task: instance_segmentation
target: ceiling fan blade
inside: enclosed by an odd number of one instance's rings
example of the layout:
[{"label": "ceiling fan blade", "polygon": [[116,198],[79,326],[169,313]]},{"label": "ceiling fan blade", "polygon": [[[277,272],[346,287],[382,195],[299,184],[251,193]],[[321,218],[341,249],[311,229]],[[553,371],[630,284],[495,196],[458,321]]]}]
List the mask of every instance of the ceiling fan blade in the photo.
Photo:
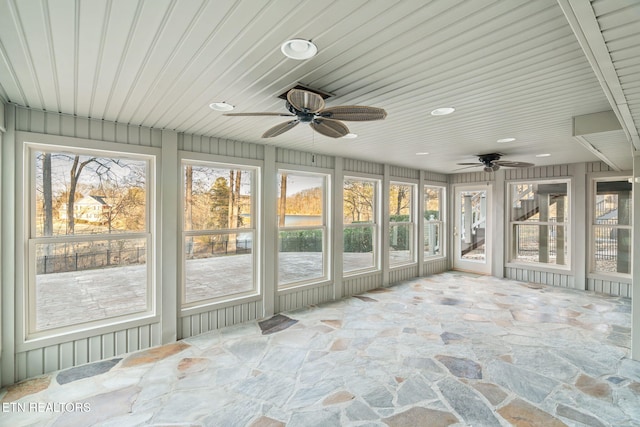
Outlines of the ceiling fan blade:
[{"label": "ceiling fan blade", "polygon": [[298,119],[286,122],[277,125],[267,130],[262,136],[262,138],[269,138],[277,136],[291,129],[300,123]]},{"label": "ceiling fan blade", "polygon": [[469,165],[471,166],[461,167],[463,168],[458,168],[452,171],[453,172],[468,169],[480,166],[484,166],[483,165],[478,163],[478,164],[460,163],[457,164],[460,165]]},{"label": "ceiling fan blade", "polygon": [[484,164],[477,162],[473,162],[475,163],[457,163],[457,165],[470,166],[481,166]]},{"label": "ceiling fan blade", "polygon": [[310,121],[310,126],[316,131],[323,135],[334,138],[339,138],[344,136],[349,133],[348,127],[341,122],[336,120],[318,118],[311,122]]},{"label": "ceiling fan blade", "polygon": [[353,121],[367,121],[380,120],[384,119],[387,115],[386,111],[381,108],[365,106],[337,106],[324,109],[318,112],[320,116],[336,120]]},{"label": "ceiling fan blade", "polygon": [[531,163],[524,162],[508,161],[498,160],[493,162],[493,163],[502,167],[526,168],[529,167],[535,166],[535,165]]},{"label": "ceiling fan blade", "polygon": [[319,95],[312,92],[296,89],[291,89],[287,94],[287,101],[297,110],[307,112],[315,113],[323,109],[325,105],[323,98]]},{"label": "ceiling fan blade", "polygon": [[227,116],[294,116],[293,114],[283,113],[258,112],[254,113],[248,112],[250,113],[225,113],[222,115]]}]

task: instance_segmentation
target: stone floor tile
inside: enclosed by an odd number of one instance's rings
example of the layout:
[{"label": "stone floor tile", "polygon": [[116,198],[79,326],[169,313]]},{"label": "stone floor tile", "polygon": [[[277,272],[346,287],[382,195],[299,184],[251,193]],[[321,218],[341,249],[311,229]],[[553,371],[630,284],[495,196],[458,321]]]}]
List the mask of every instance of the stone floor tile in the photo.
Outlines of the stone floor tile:
[{"label": "stone floor tile", "polygon": [[67,369],[58,373],[55,380],[60,384],[66,384],[70,382],[90,377],[107,372],[113,368],[122,358],[114,358],[114,359],[96,362]]},{"label": "stone floor tile", "polygon": [[446,412],[420,407],[415,407],[408,410],[384,419],[383,420],[384,423],[391,427],[425,426],[434,427],[446,427],[450,425],[458,423],[459,421],[453,414]]},{"label": "stone floor tile", "polygon": [[538,426],[551,427],[566,427],[567,425],[563,422],[549,414],[535,407],[520,399],[514,399],[513,401],[498,410],[498,413],[515,427],[534,427]]},{"label": "stone floor tile", "polygon": [[122,362],[122,367],[130,367],[149,363],[153,363],[188,349],[190,345],[180,341],[175,343],[152,348],[134,353],[125,358]]},{"label": "stone floor tile", "polygon": [[12,402],[32,394],[39,392],[48,388],[51,382],[51,376],[47,375],[26,380],[8,387],[5,394],[0,401],[0,402]]}]

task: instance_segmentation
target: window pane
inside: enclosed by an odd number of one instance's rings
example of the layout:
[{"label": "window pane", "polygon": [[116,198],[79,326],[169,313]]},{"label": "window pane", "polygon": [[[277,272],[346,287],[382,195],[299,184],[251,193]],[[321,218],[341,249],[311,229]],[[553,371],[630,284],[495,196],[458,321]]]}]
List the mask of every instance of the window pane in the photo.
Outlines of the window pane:
[{"label": "window pane", "polygon": [[625,180],[619,181],[602,181],[596,183],[596,203],[594,207],[594,224],[620,225],[631,225],[632,211],[632,184]]},{"label": "window pane", "polygon": [[36,244],[35,330],[39,331],[146,311],[148,298],[147,282],[147,256],[146,239],[124,239],[120,240]]},{"label": "window pane", "polygon": [[424,228],[424,257],[438,256],[442,254],[440,241],[441,235],[441,224],[434,222],[429,222],[425,221]]},{"label": "window pane", "polygon": [[368,227],[348,227],[344,229],[343,265],[343,272],[349,272],[359,270],[372,268],[376,265],[374,253],[374,226]]},{"label": "window pane", "polygon": [[35,204],[36,216],[35,237],[77,234],[85,234],[131,232],[146,231],[146,184],[147,162],[123,157],[104,157],[56,152],[34,152],[35,158],[34,168],[35,172],[36,197]]},{"label": "window pane", "polygon": [[600,272],[613,272],[627,274],[631,274],[631,230],[607,226],[601,227],[594,227],[595,271]]},{"label": "window pane", "polygon": [[568,221],[568,205],[567,183],[534,184],[511,184],[511,191],[512,198],[511,221],[545,222],[550,221],[560,222],[564,222]]},{"label": "window pane", "polygon": [[185,186],[184,215],[184,230],[217,230],[239,228],[252,228],[251,221],[251,185],[252,175],[251,171],[236,169],[210,167],[185,164],[183,168]]},{"label": "window pane", "polygon": [[277,177],[278,183],[278,224],[280,227],[289,226],[298,226],[323,225],[323,210],[325,177],[322,175],[317,175],[287,172],[280,172]]},{"label": "window pane", "polygon": [[514,252],[516,260],[522,262],[532,262],[565,265],[567,258],[567,251],[565,227],[558,225],[528,225],[516,224],[514,227]]},{"label": "window pane", "polygon": [[442,193],[442,189],[434,187],[430,187],[426,186],[424,189],[424,220],[442,220],[441,213]]},{"label": "window pane", "polygon": [[412,224],[394,224],[392,223],[390,227],[390,264],[397,264],[414,261],[411,248],[412,232]]},{"label": "window pane", "polygon": [[343,194],[343,224],[360,223],[375,223],[375,183],[370,181],[357,180],[353,179],[346,179],[344,183]]},{"label": "window pane", "polygon": [[253,230],[248,232],[189,236],[185,236],[185,304],[253,291],[256,289],[253,270]]},{"label": "window pane", "polygon": [[408,222],[412,221],[412,185],[391,183],[390,188],[390,196],[389,200],[390,214],[390,222]]},{"label": "window pane", "polygon": [[324,229],[312,229],[310,230],[286,231],[280,231],[279,236],[279,247],[278,270],[279,285],[285,285],[294,283],[326,278],[323,253]]}]

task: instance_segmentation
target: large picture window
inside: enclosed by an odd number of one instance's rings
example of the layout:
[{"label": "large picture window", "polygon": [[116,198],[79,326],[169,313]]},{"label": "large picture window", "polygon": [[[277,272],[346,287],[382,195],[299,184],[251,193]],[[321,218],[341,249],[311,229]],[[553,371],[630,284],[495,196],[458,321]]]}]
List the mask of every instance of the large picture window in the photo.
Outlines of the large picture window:
[{"label": "large picture window", "polygon": [[397,182],[391,182],[389,196],[389,210],[390,214],[389,219],[390,223],[389,232],[389,264],[392,266],[410,263],[415,261],[415,230],[414,207],[413,202],[416,185]]},{"label": "large picture window", "polygon": [[258,284],[256,269],[256,233],[255,192],[254,188],[255,169],[241,166],[196,162],[184,160],[182,165],[183,187],[183,252],[184,256],[182,305],[186,307],[207,303],[216,302],[230,298],[257,294]]},{"label": "large picture window", "polygon": [[424,202],[424,210],[423,214],[424,228],[424,250],[423,255],[425,260],[430,258],[443,256],[444,252],[443,246],[445,239],[443,238],[444,234],[444,209],[445,203],[444,199],[445,191],[445,187],[431,186],[424,186],[423,192]]},{"label": "large picture window", "polygon": [[363,271],[374,270],[378,268],[378,246],[377,193],[379,186],[379,181],[359,178],[346,177],[343,186],[343,272],[348,275]]},{"label": "large picture window", "polygon": [[277,175],[278,185],[277,217],[279,234],[278,245],[278,287],[283,288],[303,284],[318,282],[328,279],[327,222],[327,189],[328,175],[295,171],[280,170]]},{"label": "large picture window", "polygon": [[117,318],[121,319],[151,312],[153,296],[151,284],[152,253],[151,208],[150,198],[152,193],[150,181],[153,164],[151,156],[82,150],[63,147],[56,148],[28,144],[30,184],[29,259],[29,277],[27,319],[29,334],[41,334],[52,330],[71,329],[76,325],[85,325]]},{"label": "large picture window", "polygon": [[626,179],[604,179],[595,181],[593,186],[594,192],[592,212],[591,253],[591,271],[595,273],[608,274],[617,274],[630,275],[631,271],[632,198],[632,184]]},{"label": "large picture window", "polygon": [[543,182],[522,182],[509,184],[510,204],[511,252],[511,261],[521,263],[551,264],[561,266],[569,266],[569,240],[568,236],[569,224],[569,181],[545,181]]}]

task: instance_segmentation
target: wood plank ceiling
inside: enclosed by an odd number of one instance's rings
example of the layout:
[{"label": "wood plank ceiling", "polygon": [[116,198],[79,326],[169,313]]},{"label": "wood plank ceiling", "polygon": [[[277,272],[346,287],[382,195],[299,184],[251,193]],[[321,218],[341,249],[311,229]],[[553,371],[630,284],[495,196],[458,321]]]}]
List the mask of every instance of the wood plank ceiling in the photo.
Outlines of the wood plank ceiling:
[{"label": "wood plank ceiling", "polygon": [[[50,0],[36,1],[0,0],[0,96],[4,101],[36,109],[183,132],[280,146],[448,173],[460,167],[455,163],[474,161],[476,153],[499,151],[507,154],[506,159],[543,165],[598,160],[572,138],[572,117],[612,109],[557,0],[470,0],[402,1],[380,0],[319,1],[277,0],[268,1],[124,0]],[[235,112],[269,111],[285,113],[284,102],[276,97],[298,83],[334,94],[327,105],[369,105],[385,108],[389,115],[385,121],[347,123],[358,139],[331,139],[314,133],[304,125],[267,141],[259,137],[266,129],[284,120],[276,117],[230,118],[208,108],[209,103],[223,100],[236,106]],[[319,49],[318,55],[306,62],[289,59],[280,54],[280,44],[290,38],[312,39]],[[638,76],[636,60],[617,62],[632,96],[629,102],[639,126]],[[456,107],[453,115],[434,117],[428,113],[437,107]],[[495,141],[509,136],[517,140],[503,145]],[[622,17],[611,23],[613,33]],[[633,48],[628,42],[615,45]],[[547,152],[550,157],[534,157]]]}]

